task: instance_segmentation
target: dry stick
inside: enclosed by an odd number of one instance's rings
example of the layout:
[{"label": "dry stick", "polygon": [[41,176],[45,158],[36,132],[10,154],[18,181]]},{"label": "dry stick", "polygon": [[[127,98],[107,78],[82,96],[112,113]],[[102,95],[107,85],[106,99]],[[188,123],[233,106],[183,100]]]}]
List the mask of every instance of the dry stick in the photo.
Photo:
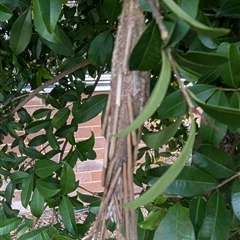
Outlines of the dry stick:
[{"label": "dry stick", "polygon": [[[32,92],[22,101],[9,113],[9,116],[12,116],[19,110],[30,100],[37,94],[45,88],[49,86],[63,78],[65,76],[81,68],[90,64],[90,61],[91,60],[87,59],[70,68],[62,72],[53,78],[46,82],[42,85],[37,88]],[[5,118],[8,119],[8,118],[9,117]]]}]

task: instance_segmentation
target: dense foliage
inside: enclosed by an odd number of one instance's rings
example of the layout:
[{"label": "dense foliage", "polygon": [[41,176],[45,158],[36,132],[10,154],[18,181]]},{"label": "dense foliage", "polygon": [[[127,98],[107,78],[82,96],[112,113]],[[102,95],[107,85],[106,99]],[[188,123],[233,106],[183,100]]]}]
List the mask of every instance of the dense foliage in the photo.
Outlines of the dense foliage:
[{"label": "dense foliage", "polygon": [[[240,0],[160,0],[161,11],[151,1],[139,0],[146,18],[146,28],[134,49],[129,60],[130,70],[151,71],[150,85],[152,93],[146,109],[136,122],[130,126],[130,130],[144,122],[142,139],[146,147],[139,149],[139,159],[146,159],[138,162],[134,178],[134,183],[146,193],[131,205],[136,207],[139,239],[147,240],[168,239],[240,239],[240,233],[240,52]],[[11,146],[2,144],[0,148],[0,184],[7,182],[6,188],[0,192],[0,239],[11,239],[12,232],[21,239],[78,239],[83,237],[94,220],[100,203],[101,194],[90,196],[79,193],[74,171],[77,161],[93,160],[97,157],[94,148],[94,135],[84,141],[76,142],[74,136],[79,125],[93,118],[103,110],[106,104],[107,95],[91,96],[95,86],[87,86],[84,81],[87,74],[99,80],[102,73],[110,71],[112,53],[122,2],[118,0],[77,0],[69,4],[64,0],[0,0],[0,142],[8,135],[14,138]],[[55,214],[53,224],[36,230],[34,220],[19,215],[18,209],[11,209],[15,190],[21,190],[21,202],[24,207],[30,207],[31,214],[38,219],[47,207],[54,209]],[[46,107],[29,114],[23,106],[34,96],[44,99]],[[77,223],[75,217],[77,211],[87,211],[87,216],[83,223]],[[49,95],[42,90],[50,85],[54,86]],[[63,153],[67,143],[71,146],[68,154],[64,157]],[[114,231],[114,224],[109,223],[109,230]],[[164,29],[160,29],[162,17]],[[58,162],[50,160],[57,156]],[[43,145],[45,150],[38,150]],[[141,209],[145,209],[144,216]]]}]

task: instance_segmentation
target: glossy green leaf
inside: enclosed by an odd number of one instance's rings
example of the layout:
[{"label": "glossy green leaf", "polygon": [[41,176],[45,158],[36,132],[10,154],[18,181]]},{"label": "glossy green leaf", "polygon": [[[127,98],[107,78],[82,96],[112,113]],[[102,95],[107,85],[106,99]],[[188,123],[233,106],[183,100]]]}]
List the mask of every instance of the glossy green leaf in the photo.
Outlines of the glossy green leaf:
[{"label": "glossy green leaf", "polygon": [[73,113],[74,117],[74,121],[75,121],[78,123],[82,123],[87,121],[95,117],[103,110],[106,105],[107,99],[107,94],[99,94],[85,100],[81,106]]},{"label": "glossy green leaf", "polygon": [[32,194],[34,181],[34,175],[32,174],[31,173],[28,177],[24,178],[22,185],[21,199],[21,203],[25,209],[28,205]]},{"label": "glossy green leaf", "polygon": [[[181,116],[187,112],[187,105],[185,100],[180,90],[178,90],[174,92],[165,97],[165,98],[162,103],[158,109],[158,114],[159,118],[164,119]],[[203,84],[199,84],[188,88],[193,92],[203,101],[207,100],[217,89],[215,86],[207,85]]]},{"label": "glossy green leaf", "polygon": [[51,126],[57,128],[61,127],[62,125],[66,123],[67,119],[69,118],[70,112],[69,108],[63,108],[59,110],[58,111],[53,117],[51,121]]},{"label": "glossy green leaf", "polygon": [[161,39],[159,29],[155,21],[153,19],[147,26],[138,41],[134,47],[130,56],[129,63],[129,69],[132,70],[149,71],[147,70],[159,68],[161,60]]},{"label": "glossy green leaf", "polygon": [[[59,54],[67,57],[72,55],[74,54],[73,47],[71,40],[69,38],[65,33],[60,27],[56,26],[55,32],[49,36],[49,34],[42,35],[40,31],[41,38],[42,37],[41,39],[45,45],[46,44],[54,53]],[[57,41],[55,41],[55,38],[57,38]]]},{"label": "glossy green leaf", "polygon": [[47,198],[52,197],[58,193],[59,193],[61,189],[57,189],[59,188],[54,187],[45,181],[39,179],[38,181],[37,179],[36,185],[38,190],[41,195]]},{"label": "glossy green leaf", "polygon": [[14,156],[13,156],[2,151],[0,151],[0,159],[1,161],[12,162],[15,160]]},{"label": "glossy green leaf", "polygon": [[31,9],[27,9],[22,13],[14,23],[11,30],[10,40],[10,44],[13,51],[16,55],[17,55],[24,51],[31,39],[32,35],[32,24],[31,13]]},{"label": "glossy green leaf", "polygon": [[25,233],[18,238],[18,240],[43,240],[42,236],[42,232],[45,232],[47,229],[47,227],[40,227],[42,228],[35,229],[29,232]]},{"label": "glossy green leaf", "polygon": [[190,51],[183,55],[183,56],[187,61],[194,62],[194,64],[196,64],[203,65],[211,67],[216,67],[227,62],[228,61],[228,57],[222,54],[210,53],[206,52],[194,51]]},{"label": "glossy green leaf", "polygon": [[10,178],[13,184],[17,184],[22,182],[24,178],[26,178],[30,175],[26,172],[21,171],[17,171],[12,173],[11,172]]},{"label": "glossy green leaf", "polygon": [[196,83],[199,79],[201,75],[200,74],[185,67],[181,67],[177,66],[177,68],[181,77],[181,78],[186,79],[187,82]]},{"label": "glossy green leaf", "polygon": [[37,175],[41,178],[44,178],[52,175],[55,171],[61,167],[61,165],[60,164],[53,161],[53,160],[46,159],[42,159],[37,161],[36,162],[34,166],[34,170]]},{"label": "glossy green leaf", "polygon": [[240,178],[236,178],[233,183],[231,187],[231,201],[234,213],[239,220],[240,220]]},{"label": "glossy green leaf", "polygon": [[103,7],[105,15],[108,20],[111,26],[114,22],[116,22],[117,21],[122,9],[122,6],[121,1],[117,0],[105,0],[103,4]]},{"label": "glossy green leaf", "polygon": [[53,150],[59,150],[60,148],[60,146],[54,134],[53,133],[51,128],[48,128],[48,129],[46,133],[47,139],[49,144]]},{"label": "glossy green leaf", "polygon": [[[227,131],[228,127],[228,126],[218,121],[211,117],[206,114],[204,114],[204,116],[201,120],[201,124],[199,133],[201,138],[202,143],[209,143],[218,146],[218,145],[224,137]],[[228,100],[224,92],[222,91],[216,91],[210,98],[207,103],[209,104],[225,106],[228,107]]]},{"label": "glossy green leaf", "polygon": [[18,227],[22,220],[22,219],[18,217],[13,217],[15,218],[4,219],[2,220],[1,218],[0,225],[0,236],[2,236],[6,234],[8,234],[12,231]]},{"label": "glossy green leaf", "polygon": [[90,47],[88,52],[88,56],[91,62],[95,67],[99,67],[99,66],[108,62],[109,62],[112,54],[113,46],[113,40],[112,35],[110,31],[105,31],[101,33],[91,42]]},{"label": "glossy green leaf", "polygon": [[78,128],[74,125],[67,125],[63,126],[56,130],[58,131],[55,132],[55,136],[60,137],[66,137],[68,133],[72,132],[70,133],[72,133],[76,131],[77,129]]},{"label": "glossy green leaf", "polygon": [[69,193],[70,193],[75,190],[76,186],[76,181],[75,174],[71,166],[66,162],[64,162],[64,165],[61,174],[61,180],[60,182],[61,192],[64,196],[65,195]]},{"label": "glossy green leaf", "polygon": [[52,1],[44,0],[34,0],[35,2],[35,6],[33,6],[38,8],[33,10],[38,11],[38,15],[35,17],[38,17],[42,19],[44,24],[46,28],[49,33],[53,33],[55,29],[58,19],[59,18],[62,6],[63,3],[67,3],[67,0],[50,0]]},{"label": "glossy green leaf", "polygon": [[40,134],[42,135],[39,135],[31,139],[28,144],[30,148],[31,147],[34,147],[39,146],[45,143],[46,141],[47,143],[47,138],[45,134]]},{"label": "glossy green leaf", "polygon": [[202,198],[204,197],[199,196],[197,197],[192,199],[190,203],[189,210],[190,210],[189,214],[190,218],[195,230],[198,232],[200,229],[204,221],[206,209],[206,201]]},{"label": "glossy green leaf", "polygon": [[[176,18],[176,21],[172,30],[169,35],[168,41],[167,44],[168,46],[173,47],[181,41],[185,36],[190,29],[190,25],[188,24],[184,21],[182,19]],[[184,1],[180,1],[180,5],[181,9],[185,11],[187,13],[193,18],[195,19],[197,16],[198,12],[199,0],[194,1],[188,0],[182,0]]]},{"label": "glossy green leaf", "polygon": [[68,198],[63,196],[62,199],[62,200],[59,206],[60,215],[61,215],[63,223],[65,227],[71,234],[75,234],[76,232],[76,223],[75,216],[72,203],[71,202]]},{"label": "glossy green leaf", "polygon": [[234,128],[236,128],[240,127],[240,122],[239,120],[240,116],[240,112],[238,109],[214,105],[212,104],[207,104],[200,100],[190,91],[189,92],[189,93],[191,97],[207,114],[218,121],[230,126]]},{"label": "glossy green leaf", "polygon": [[52,111],[52,109],[42,108],[40,109],[36,109],[38,110],[34,111],[32,116],[36,119],[40,119],[45,117],[49,115]]},{"label": "glossy green leaf", "polygon": [[54,234],[53,239],[54,240],[72,240],[72,238],[62,235],[58,234]]},{"label": "glossy green leaf", "polygon": [[239,69],[240,61],[240,55],[239,48],[237,45],[224,42],[218,47],[217,52],[224,55],[229,58],[228,62],[218,67],[218,71],[221,77],[226,84],[232,87],[236,87],[239,85],[240,81],[240,67]]},{"label": "glossy green leaf", "polygon": [[165,239],[182,239],[195,240],[195,236],[194,229],[191,222],[189,218],[189,214],[188,209],[181,206],[180,203],[178,203],[171,207],[170,207],[166,215],[162,221],[161,222],[156,231],[154,236],[154,240]]},{"label": "glossy green leaf", "polygon": [[150,97],[149,98],[145,106],[141,112],[133,122],[125,129],[116,135],[117,137],[121,137],[133,131],[142,125],[156,110],[163,100],[167,90],[171,76],[171,64],[164,51],[162,51],[162,66],[160,75],[156,85],[155,86]]},{"label": "glossy green leaf", "polygon": [[7,203],[12,204],[13,195],[15,190],[15,184],[14,184],[11,182],[9,182],[6,187],[5,192],[5,198]]},{"label": "glossy green leaf", "polygon": [[240,109],[240,92],[234,92],[231,97],[230,100],[230,107],[233,108]]},{"label": "glossy green leaf", "polygon": [[77,194],[81,201],[85,202],[86,203],[91,203],[99,200],[100,198],[95,196],[84,194],[83,194],[79,192],[77,192]]},{"label": "glossy green leaf", "polygon": [[89,35],[93,30],[93,29],[92,25],[88,24],[83,26],[75,33],[74,38],[76,40],[81,41]]},{"label": "glossy green leaf", "polygon": [[25,132],[28,133],[34,133],[38,132],[48,126],[50,122],[50,120],[39,120],[34,122],[33,122],[27,125],[25,129]]},{"label": "glossy green leaf", "polygon": [[209,144],[202,144],[197,150],[194,154],[193,157],[193,162],[195,166],[199,168],[208,173],[217,179],[229,177],[235,173],[236,166],[232,158],[223,150],[219,148]]},{"label": "glossy green leaf", "polygon": [[220,6],[220,7],[217,11],[216,15],[218,16],[216,17],[220,17],[222,16],[232,18],[239,18],[240,6],[240,2],[237,0],[227,0],[229,1],[224,1]]},{"label": "glossy green leaf", "polygon": [[27,156],[34,159],[41,159],[45,158],[43,154],[35,149],[33,148],[25,148],[27,147],[23,148],[23,153]]},{"label": "glossy green leaf", "polygon": [[44,198],[39,192],[37,188],[35,188],[30,204],[30,208],[31,212],[34,216],[38,218],[41,217],[42,214],[44,210]]},{"label": "glossy green leaf", "polygon": [[0,5],[0,23],[1,21],[3,22],[9,20],[12,16],[13,15],[11,11],[5,6],[1,4]]},{"label": "glossy green leaf", "polygon": [[178,157],[175,161],[169,168],[157,181],[153,186],[138,198],[135,200],[131,202],[124,205],[126,207],[137,207],[146,204],[150,202],[164,192],[166,189],[174,180],[179,174],[182,170],[185,164],[188,160],[190,153],[191,153],[195,138],[195,134],[196,128],[195,124],[192,124],[191,131],[187,141],[182,151]]},{"label": "glossy green leaf", "polygon": [[158,226],[164,217],[165,215],[165,211],[162,209],[160,209],[156,211],[151,211],[147,217],[143,222],[141,222],[138,224],[141,228],[146,229],[153,230],[157,229]]},{"label": "glossy green leaf", "polygon": [[186,22],[195,30],[200,33],[210,36],[215,37],[224,35],[228,34],[230,30],[229,29],[221,28],[212,28],[205,25],[199,22],[193,18],[183,10],[172,0],[163,0],[163,1],[169,9],[173,11],[178,17]]},{"label": "glossy green leaf", "polygon": [[[217,180],[210,175],[196,168],[185,166],[184,167],[180,173],[172,183],[168,186],[164,192],[165,194],[174,195],[185,197],[189,197],[205,193],[215,188],[217,184]],[[159,168],[154,168],[146,172],[149,177],[149,183],[154,185],[157,180],[158,182],[159,177],[163,175],[169,167],[170,166],[163,166]]]},{"label": "glossy green leaf", "polygon": [[210,198],[207,203],[206,208],[206,213],[204,221],[202,226],[199,232],[198,237],[199,240],[210,239],[228,239],[229,235],[229,226],[228,215],[224,199],[223,198],[217,190]]},{"label": "glossy green leaf", "polygon": [[178,120],[162,130],[158,131],[160,132],[155,132],[144,134],[142,137],[142,139],[146,145],[150,148],[154,148],[156,149],[160,147],[164,144],[168,142],[171,137],[173,137],[176,132],[177,132],[178,128],[182,122],[182,118],[178,119]]}]

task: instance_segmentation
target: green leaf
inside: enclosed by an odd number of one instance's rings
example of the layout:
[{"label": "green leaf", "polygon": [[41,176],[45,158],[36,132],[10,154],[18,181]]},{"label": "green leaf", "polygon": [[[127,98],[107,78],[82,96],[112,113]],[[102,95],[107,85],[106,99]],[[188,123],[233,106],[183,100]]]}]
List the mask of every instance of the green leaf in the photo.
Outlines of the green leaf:
[{"label": "green leaf", "polygon": [[222,17],[222,16],[230,18],[239,18],[240,6],[240,2],[237,0],[229,0],[227,1],[223,1],[223,2],[218,10],[216,14],[217,17]]},{"label": "green leaf", "polygon": [[146,229],[153,230],[157,229],[158,226],[164,217],[165,215],[165,210],[161,209],[160,209],[156,211],[151,211],[147,217],[143,222],[141,222],[138,224],[141,228]]},{"label": "green leaf", "polygon": [[55,132],[55,136],[60,137],[64,137],[64,139],[67,135],[67,134],[71,132],[72,133],[76,131],[77,129],[78,128],[74,125],[66,125],[64,126],[63,126],[56,130],[58,131]]},{"label": "green leaf", "polygon": [[[201,122],[199,134],[203,143],[209,143],[218,146],[218,145],[224,137],[227,131],[228,126],[214,119],[206,114],[205,113],[203,118],[201,118]],[[220,91],[217,91],[212,95],[208,101],[208,104],[219,105],[225,106],[228,107],[228,100],[224,92],[219,90]]]},{"label": "green leaf", "polygon": [[31,13],[31,9],[28,9],[22,13],[17,19],[14,23],[11,30],[10,41],[11,49],[12,47],[13,52],[17,55],[24,51],[31,39],[32,35],[32,24]]},{"label": "green leaf", "polygon": [[[163,50],[162,53],[162,66],[160,75],[156,85],[155,86],[150,97],[149,98],[145,106],[141,112],[133,122],[125,129],[116,135],[117,137],[121,137],[133,131],[142,125],[156,110],[161,103],[166,93],[169,83],[171,76],[171,65],[169,60],[165,54]],[[161,95],[158,94],[161,93]]]},{"label": "green leaf", "polygon": [[15,157],[2,151],[0,151],[0,159],[1,161],[12,162],[15,160]]},{"label": "green leaf", "polygon": [[240,55],[239,48],[237,45],[224,42],[218,47],[217,52],[224,55],[229,58],[228,62],[218,67],[218,71],[221,77],[226,84],[232,87],[238,87],[238,86],[240,82],[240,67],[239,69],[240,61]]},{"label": "green leaf", "polygon": [[234,92],[231,97],[230,100],[230,107],[233,108],[240,109],[240,92]]},{"label": "green leaf", "polygon": [[122,2],[118,0],[105,0],[103,3],[103,7],[105,15],[108,20],[111,26],[114,22],[116,22],[117,21],[122,9]]},{"label": "green leaf", "polygon": [[173,11],[177,16],[178,17],[188,23],[194,30],[198,32],[212,37],[216,37],[228,34],[230,30],[229,29],[221,28],[212,28],[205,25],[197,21],[188,14],[183,10],[172,0],[163,0],[163,1],[169,9]]},{"label": "green leaf", "polygon": [[63,196],[62,199],[62,200],[59,206],[60,215],[61,215],[63,223],[65,227],[70,233],[74,235],[76,232],[76,223],[75,216],[72,203],[71,202],[68,198]]},{"label": "green leaf", "polygon": [[[168,118],[181,116],[187,112],[187,105],[185,100],[180,90],[178,90],[174,92],[165,97],[165,98],[162,103],[158,109],[158,117],[162,119],[166,119]],[[215,86],[207,85],[203,84],[199,84],[188,88],[202,100],[204,101],[208,99],[217,89]]]},{"label": "green leaf", "polygon": [[195,124],[193,123],[192,125],[190,134],[186,143],[182,151],[178,157],[175,161],[169,168],[157,181],[154,185],[137,199],[129,203],[123,205],[126,207],[137,207],[148,203],[152,200],[156,198],[166,190],[166,189],[174,180],[179,174],[182,170],[185,164],[188,160],[190,154],[194,143],[196,128]]},{"label": "green leaf", "polygon": [[206,209],[206,201],[202,198],[204,197],[199,196],[197,197],[192,199],[189,207],[190,211],[189,215],[195,230],[198,232],[200,229],[204,221]]},{"label": "green leaf", "polygon": [[45,143],[46,141],[47,143],[47,138],[45,134],[41,134],[43,135],[39,135],[31,139],[28,144],[30,148],[31,147],[34,147],[39,146]]},{"label": "green leaf", "polygon": [[61,12],[62,6],[63,3],[67,3],[67,0],[50,0],[52,1],[44,0],[34,0],[36,5],[34,5],[39,7],[34,11],[38,11],[38,15],[35,17],[38,17],[42,19],[44,24],[46,28],[49,33],[53,33],[55,29],[57,22]]},{"label": "green leaf", "polygon": [[61,192],[64,196],[65,195],[69,193],[70,193],[75,190],[76,186],[76,181],[75,174],[71,166],[66,162],[64,162],[64,165],[61,174],[61,180],[60,182]]},{"label": "green leaf", "polygon": [[74,38],[74,40],[82,41],[85,38],[89,36],[89,35],[93,30],[93,26],[89,24],[83,26],[75,33]]},{"label": "green leaf", "polygon": [[[74,54],[72,42],[60,27],[56,26],[55,32],[48,37],[48,34],[43,35],[40,31],[40,33],[42,37],[41,39],[51,50],[57,54],[59,54],[67,57],[72,55]],[[55,38],[59,37],[58,38],[58,40],[56,43]],[[54,36],[54,40],[52,36],[52,35]],[[56,31],[58,34],[55,33]]]},{"label": "green leaf", "polygon": [[[185,166],[184,167],[180,173],[177,177],[167,188],[164,192],[165,194],[174,195],[185,197],[189,197],[197,195],[202,194],[211,190],[217,185],[217,180],[210,175],[196,168]],[[150,179],[149,184],[153,184],[158,180],[160,176],[164,174],[169,167],[170,166],[161,166],[163,167],[156,168],[150,169],[152,170],[147,171],[148,178]]]},{"label": "green leaf", "polygon": [[[183,39],[190,29],[190,25],[178,18],[176,18],[176,22],[175,23],[172,31],[170,32],[169,37],[167,44],[168,46],[173,47],[177,44]],[[198,12],[199,0],[192,1],[190,0],[182,0],[180,6],[183,10],[187,12],[191,17],[195,19],[197,16]]]},{"label": "green leaf", "polygon": [[179,118],[178,120],[162,130],[158,131],[160,132],[155,132],[144,134],[142,137],[142,139],[146,145],[150,148],[154,148],[156,149],[160,147],[164,144],[168,142],[171,137],[174,136],[178,129],[178,128],[182,122],[182,118]]},{"label": "green leaf", "polygon": [[59,150],[60,148],[60,146],[55,136],[52,131],[52,128],[48,128],[46,132],[47,139],[49,143],[49,144],[52,148],[54,150]]},{"label": "green leaf", "polygon": [[132,70],[136,70],[145,71],[153,69],[160,68],[159,67],[161,60],[161,39],[159,29],[155,21],[153,19],[147,26],[138,41],[134,47],[130,56],[129,63],[129,69]]},{"label": "green leaf", "polygon": [[81,199],[80,200],[86,203],[91,203],[96,201],[100,201],[98,200],[101,198],[97,197],[91,195],[83,194],[79,192],[77,192],[77,196]]},{"label": "green leaf", "polygon": [[34,133],[38,132],[48,126],[50,122],[50,120],[39,120],[34,122],[33,122],[27,125],[25,129],[25,132],[28,133]]},{"label": "green leaf", "polygon": [[12,231],[18,227],[22,220],[22,219],[18,217],[13,217],[15,218],[4,219],[2,220],[1,218],[0,225],[0,236],[2,236],[6,234],[8,234]]},{"label": "green leaf", "polygon": [[198,73],[192,70],[185,67],[181,67],[177,66],[177,68],[181,77],[181,78],[186,79],[187,82],[196,83],[199,79],[201,75]]},{"label": "green leaf", "polygon": [[34,175],[32,174],[31,173],[28,177],[24,178],[22,185],[21,200],[21,202],[22,206],[26,208],[28,205],[32,194],[34,181]]},{"label": "green leaf", "polygon": [[53,160],[46,159],[42,159],[37,161],[36,162],[34,166],[34,170],[37,175],[41,178],[45,178],[50,176],[57,170],[62,166],[60,164],[53,161]]},{"label": "green leaf", "polygon": [[39,109],[35,111],[34,111],[32,116],[36,119],[40,119],[45,117],[49,115],[52,111],[52,109],[42,108],[40,109]]},{"label": "green leaf", "polygon": [[166,239],[182,239],[195,240],[195,236],[194,229],[190,220],[189,217],[188,209],[185,208],[180,205],[180,203],[178,203],[171,207],[170,207],[166,215],[162,221],[161,222],[155,233],[154,238],[153,240]]},{"label": "green leaf", "polygon": [[239,205],[240,197],[240,178],[236,178],[233,183],[231,187],[231,200],[232,206],[234,213],[239,220],[240,220],[240,203]]},{"label": "green leaf", "polygon": [[195,166],[201,169],[214,177],[218,179],[225,178],[229,177],[235,173],[236,168],[235,164],[233,160],[224,150],[220,149],[219,148],[209,144],[202,144],[197,150],[194,154],[193,157],[193,162]]},{"label": "green leaf", "polygon": [[86,139],[87,140],[80,141],[76,144],[77,146],[77,150],[81,152],[81,153],[85,153],[91,151],[93,149],[95,141],[94,134],[95,133],[91,132],[92,133],[90,138]]},{"label": "green leaf", "polygon": [[78,109],[74,111],[73,116],[74,114],[74,121],[76,121],[78,123],[82,123],[87,121],[93,118],[99,114],[104,108],[106,105],[108,95],[106,94],[99,94],[87,99],[83,103]]},{"label": "green leaf", "polygon": [[91,42],[88,53],[88,56],[91,62],[95,67],[99,67],[99,66],[108,62],[109,62],[112,54],[113,46],[113,38],[111,33],[112,32],[107,30],[101,33]]},{"label": "green leaf", "polygon": [[202,226],[199,232],[198,238],[199,240],[212,239],[229,239],[229,220],[225,202],[223,198],[217,190],[210,198],[207,203],[206,209],[206,213],[204,221]]},{"label": "green leaf", "polygon": [[39,192],[37,188],[35,188],[30,204],[31,213],[35,216],[35,217],[40,218],[44,210],[44,198]]},{"label": "green leaf", "polygon": [[225,107],[209,104],[207,104],[200,100],[190,91],[188,91],[191,97],[207,114],[218,121],[230,126],[234,128],[239,128],[240,126],[240,120],[239,122],[240,115],[240,111],[237,109],[233,108]]},{"label": "green leaf", "polygon": [[70,112],[69,108],[63,108],[59,110],[58,111],[53,117],[51,121],[51,126],[57,128],[61,127],[62,125],[66,123],[67,119],[69,118]]},{"label": "green leaf", "polygon": [[23,153],[27,156],[34,159],[41,159],[45,158],[44,155],[35,149],[31,148],[25,148],[27,147],[23,148]]},{"label": "green leaf", "polygon": [[39,179],[38,181],[37,179],[36,185],[38,190],[41,195],[47,198],[53,197],[55,195],[60,192],[61,189],[59,189],[55,187],[54,187],[47,182]]},{"label": "green leaf", "polygon": [[18,238],[18,240],[43,240],[42,235],[42,233],[46,231],[47,229],[47,227],[43,227],[41,228],[35,229],[29,232],[25,233]]},{"label": "green leaf", "polygon": [[0,5],[0,22],[3,22],[9,20],[12,16],[13,15],[11,11],[5,6],[1,4]]}]

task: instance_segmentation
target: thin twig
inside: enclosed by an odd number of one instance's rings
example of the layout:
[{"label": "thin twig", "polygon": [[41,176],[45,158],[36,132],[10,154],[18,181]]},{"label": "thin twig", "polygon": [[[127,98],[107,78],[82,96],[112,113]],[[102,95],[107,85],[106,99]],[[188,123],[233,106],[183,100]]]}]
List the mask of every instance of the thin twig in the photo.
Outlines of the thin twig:
[{"label": "thin twig", "polygon": [[46,82],[42,85],[37,88],[32,92],[22,101],[9,113],[8,117],[1,119],[1,122],[3,122],[7,120],[8,118],[12,116],[19,110],[29,101],[37,94],[42,90],[50,85],[51,85],[56,82],[63,78],[65,76],[77,70],[90,64],[90,60],[88,59],[85,60],[70,68],[62,72],[53,78]]},{"label": "thin twig", "polygon": [[99,70],[98,75],[94,83],[92,92],[88,95],[87,99],[89,99],[92,95],[95,90],[96,87],[100,79],[102,74],[103,74],[104,68],[104,66],[101,66]]},{"label": "thin twig", "polygon": [[217,189],[221,187],[234,179],[238,177],[240,177],[240,171],[238,172],[235,173],[235,174],[228,178],[223,181],[214,188]]},{"label": "thin twig", "polygon": [[78,188],[79,188],[87,192],[96,197],[100,199],[102,199],[102,197],[101,197],[97,194],[93,192],[92,192],[89,190],[79,185],[78,184]]}]

